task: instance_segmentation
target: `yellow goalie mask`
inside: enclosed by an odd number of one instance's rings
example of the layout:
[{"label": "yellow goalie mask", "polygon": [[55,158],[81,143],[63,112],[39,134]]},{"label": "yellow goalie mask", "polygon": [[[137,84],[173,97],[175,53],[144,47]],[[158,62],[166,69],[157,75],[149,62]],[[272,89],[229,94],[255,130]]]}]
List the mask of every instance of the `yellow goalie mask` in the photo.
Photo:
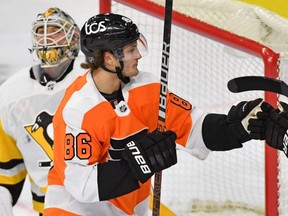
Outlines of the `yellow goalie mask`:
[{"label": "yellow goalie mask", "polygon": [[66,13],[58,8],[50,8],[46,11],[38,15],[35,22],[32,25],[32,46],[31,53],[33,57],[34,64],[33,69],[33,73],[36,79],[40,81],[41,84],[45,84],[51,80],[56,81],[62,77],[70,63],[79,53],[79,36],[80,32],[79,28],[72,18]]}]

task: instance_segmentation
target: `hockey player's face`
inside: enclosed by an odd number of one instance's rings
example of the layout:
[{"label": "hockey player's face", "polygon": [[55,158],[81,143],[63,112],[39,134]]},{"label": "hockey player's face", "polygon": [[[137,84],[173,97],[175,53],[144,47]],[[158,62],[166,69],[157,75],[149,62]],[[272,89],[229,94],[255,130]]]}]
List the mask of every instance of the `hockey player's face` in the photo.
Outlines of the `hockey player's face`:
[{"label": "hockey player's face", "polygon": [[47,25],[46,30],[44,26],[37,28],[36,37],[36,41],[38,41],[39,45],[50,46],[56,46],[63,45],[66,41],[65,33],[60,27],[56,26],[48,26]]},{"label": "hockey player's face", "polygon": [[123,50],[124,56],[123,60],[124,64],[123,75],[129,77],[134,76],[138,74],[138,60],[142,57],[137,47],[137,42],[133,42],[133,43],[126,45]]}]

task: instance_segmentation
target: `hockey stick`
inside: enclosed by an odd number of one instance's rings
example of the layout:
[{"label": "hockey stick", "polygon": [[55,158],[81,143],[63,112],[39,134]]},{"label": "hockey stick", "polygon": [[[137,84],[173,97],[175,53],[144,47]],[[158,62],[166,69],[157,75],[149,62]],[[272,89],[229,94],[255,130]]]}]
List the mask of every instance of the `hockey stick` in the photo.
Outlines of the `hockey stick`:
[{"label": "hockey stick", "polygon": [[[288,97],[288,85],[284,81],[273,78],[266,77],[260,76],[244,76],[242,77],[238,77],[230,80],[227,85],[228,89],[232,92],[237,93],[246,91],[257,90],[269,91],[275,93],[283,95],[287,97]],[[283,144],[283,151],[287,158],[288,156],[288,147],[286,139],[284,137]],[[284,111],[283,107],[279,103],[278,108],[281,112]]]},{"label": "hockey stick", "polygon": [[[165,12],[164,27],[163,36],[162,59],[161,69],[160,86],[160,94],[159,103],[158,126],[158,131],[161,132],[165,131],[165,125],[167,94],[168,77],[169,65],[170,43],[171,30],[172,16],[173,4],[173,0],[166,0],[165,5]],[[152,216],[159,216],[160,210],[161,185],[162,177],[162,172],[157,172],[154,176],[154,186],[153,203]]]},{"label": "hockey stick", "polygon": [[247,91],[255,90],[259,90],[268,91],[280,94],[288,97],[288,86],[284,81],[273,78],[258,76],[244,76],[242,77],[238,77],[230,80],[227,85],[228,89],[232,92],[237,93]]}]

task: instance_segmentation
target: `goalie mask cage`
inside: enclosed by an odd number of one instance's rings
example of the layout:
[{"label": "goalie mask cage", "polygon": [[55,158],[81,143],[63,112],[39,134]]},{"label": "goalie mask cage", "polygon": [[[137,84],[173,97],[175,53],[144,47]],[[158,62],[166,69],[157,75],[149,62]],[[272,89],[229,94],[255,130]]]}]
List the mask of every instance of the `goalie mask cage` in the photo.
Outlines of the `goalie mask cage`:
[{"label": "goalie mask cage", "polygon": [[[259,97],[264,97],[266,101],[275,106],[277,105],[278,96],[273,93],[254,91],[236,94],[228,91],[227,82],[231,79],[239,76],[254,75],[266,76],[286,79],[282,72],[287,67],[285,53],[288,49],[287,20],[268,11],[263,8],[232,0],[211,1],[203,0],[175,0],[173,7],[173,25],[172,25],[169,74],[169,90],[190,101],[193,105],[210,112],[227,113],[232,105],[244,100],[252,100]],[[231,215],[241,210],[241,215],[264,215],[269,216],[288,215],[288,160],[283,153],[272,149],[262,141],[249,141],[243,145],[243,148],[225,152],[212,152],[207,159],[202,161],[193,157],[185,151],[178,151],[178,164],[162,172],[161,202],[177,215],[198,215],[202,212],[218,215],[227,210],[232,211]],[[147,38],[149,49],[149,54],[139,61],[139,70],[152,72],[160,78],[164,17],[165,0],[100,0],[100,13],[108,12],[119,13],[131,18],[138,26],[140,31]]]}]

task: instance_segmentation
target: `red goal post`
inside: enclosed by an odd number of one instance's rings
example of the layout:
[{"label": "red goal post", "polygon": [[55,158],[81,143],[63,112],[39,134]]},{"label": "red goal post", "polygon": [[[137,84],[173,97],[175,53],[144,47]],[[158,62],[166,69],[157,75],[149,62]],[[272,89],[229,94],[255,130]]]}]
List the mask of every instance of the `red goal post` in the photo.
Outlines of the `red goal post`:
[{"label": "red goal post", "polygon": [[[200,77],[199,83],[207,81],[207,85],[211,85],[210,82],[218,83],[224,79],[229,80],[226,76],[230,75],[232,79],[233,76],[254,75],[254,68],[256,73],[269,77],[278,78],[280,71],[281,53],[277,51],[271,46],[268,47],[267,44],[257,41],[252,38],[247,38],[243,35],[230,31],[225,28],[225,23],[216,24],[211,23],[189,14],[186,12],[187,7],[192,7],[184,0],[180,0],[178,1],[174,1],[173,22],[172,30],[174,28],[179,31],[183,29],[185,30],[185,35],[193,34],[193,37],[199,37],[201,38],[199,42],[194,42],[191,46],[196,46],[195,43],[199,44],[199,48],[193,48],[190,52],[194,54],[187,54],[183,55],[183,58],[188,58],[188,56],[193,55],[193,59],[181,63],[177,58],[174,62],[170,60],[170,65],[174,64],[179,64],[177,67],[179,68],[186,64],[192,63],[193,61],[197,62],[202,61],[203,58],[208,58],[202,62],[204,63],[199,64],[198,68],[210,64],[209,61],[212,58],[222,58],[223,55],[232,54],[232,61],[234,61],[235,56],[240,58],[245,58],[247,53],[248,58],[253,58],[253,61],[247,63],[247,67],[251,68],[247,74],[243,74],[247,72],[241,72],[242,67],[241,62],[235,66],[229,66],[240,72],[232,75],[229,72],[234,69],[227,69],[227,74],[221,73],[222,68],[224,71],[225,63],[226,62],[220,61],[215,64],[220,66],[220,71],[218,77],[224,76],[221,78],[216,78],[220,80],[208,77]],[[161,62],[161,48],[162,42],[158,40],[154,43],[152,37],[157,34],[162,39],[163,24],[164,12],[163,6],[166,1],[155,0],[157,1],[139,0],[99,0],[99,9],[100,13],[109,12],[121,13],[129,17],[138,24],[139,22],[139,29],[145,36],[149,33],[149,37],[147,38],[149,47],[149,51],[155,51],[153,44],[157,43],[161,45],[155,50],[158,50],[157,57],[155,61]],[[287,215],[288,209],[287,189],[281,192],[281,198],[279,190],[282,184],[278,182],[280,177],[279,172],[283,169],[279,164],[281,160],[278,152],[267,145],[265,145],[262,155],[264,163],[263,165],[264,195],[263,199],[265,199],[263,208],[266,216]],[[222,55],[209,57],[205,57],[205,55],[199,53],[212,52],[208,44],[206,49],[205,44],[211,41],[217,43],[217,46],[224,47],[227,52]],[[189,42],[179,36],[175,36],[172,31],[171,39],[171,43],[176,40],[179,45],[174,45],[175,49],[179,48],[184,50],[189,49],[188,44]],[[278,98],[277,94],[266,92],[263,95],[258,92],[256,96],[261,96],[265,98],[265,100],[276,107]],[[160,73],[160,68],[156,63],[153,69],[153,62],[148,61],[143,67],[146,70],[153,70],[156,75]],[[229,96],[222,96],[225,98],[223,107],[225,106],[224,111],[230,105],[229,102],[235,102],[237,96],[227,93]],[[217,110],[219,109],[223,112],[219,104],[223,104],[223,102],[216,99],[216,102],[210,106]],[[253,92],[248,94],[244,94],[240,100],[247,100],[247,98],[254,97]],[[172,87],[182,95],[183,91],[180,88],[178,83],[174,87],[172,82]],[[282,197],[287,198],[284,202],[284,210],[281,208],[279,199],[283,199]],[[143,19],[153,18],[154,20],[148,24]],[[205,98],[209,96],[207,95],[201,95],[199,101],[205,100]],[[173,55],[180,55],[173,53],[173,44],[171,47],[171,57],[173,60]],[[154,28],[155,19],[160,23],[158,27]],[[253,67],[255,59],[262,67],[257,66]],[[220,91],[225,92],[225,85],[221,91],[216,87],[218,95]],[[170,73],[179,73],[177,72],[172,68]],[[198,3],[197,7],[201,8],[205,7],[205,3],[200,7]],[[177,75],[170,79],[174,80],[178,79]],[[253,151],[249,156],[253,161]],[[204,101],[202,106],[207,107],[207,105]],[[207,6],[205,13],[211,8]],[[191,71],[183,72],[183,76]],[[236,165],[239,169],[242,163]],[[198,80],[194,73],[194,79]],[[180,84],[185,81],[179,80]],[[163,195],[166,193],[165,187],[164,190]],[[149,68],[144,66],[149,64]],[[238,155],[242,154],[239,150]],[[224,155],[221,155],[219,161]],[[165,175],[162,180],[165,181]],[[149,52],[147,57],[144,58],[149,58]],[[249,207],[240,207],[243,208],[251,208]],[[227,0],[228,2],[232,2],[231,0]],[[177,6],[182,3],[184,5]],[[214,17],[213,13],[210,17]],[[201,41],[206,39],[209,41]],[[220,24],[223,24],[223,29]],[[195,52],[200,52],[195,55]],[[199,162],[204,164],[204,161]],[[230,203],[230,198],[227,199]],[[181,9],[186,8],[185,11]],[[193,78],[187,78],[189,79],[193,80]],[[239,7],[237,4],[235,7]]]}]

